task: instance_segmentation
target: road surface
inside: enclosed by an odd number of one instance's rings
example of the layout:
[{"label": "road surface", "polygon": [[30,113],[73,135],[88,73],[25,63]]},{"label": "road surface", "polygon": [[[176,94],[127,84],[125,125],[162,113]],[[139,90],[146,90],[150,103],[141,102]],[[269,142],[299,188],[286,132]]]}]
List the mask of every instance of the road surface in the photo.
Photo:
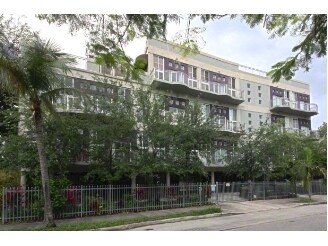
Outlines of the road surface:
[{"label": "road surface", "polygon": [[160,231],[228,231],[226,230],[234,231],[327,231],[327,204],[319,204],[317,205],[313,205],[288,208],[277,209],[266,211],[260,211],[235,215],[218,217],[196,220],[187,221],[147,226],[133,229],[133,230],[144,231],[153,231],[151,230]]}]

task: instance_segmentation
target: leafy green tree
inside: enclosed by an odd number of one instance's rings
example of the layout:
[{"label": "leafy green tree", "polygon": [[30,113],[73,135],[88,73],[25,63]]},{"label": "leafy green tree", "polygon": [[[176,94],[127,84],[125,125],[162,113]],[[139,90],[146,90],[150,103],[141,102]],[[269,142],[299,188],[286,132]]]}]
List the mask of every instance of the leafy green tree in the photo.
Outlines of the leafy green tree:
[{"label": "leafy green tree", "polygon": [[44,42],[36,35],[32,39],[24,40],[21,44],[21,53],[9,52],[11,45],[6,37],[6,33],[1,33],[2,47],[0,55],[0,86],[5,91],[19,96],[20,100],[28,105],[32,112],[32,116],[35,129],[37,149],[38,151],[41,174],[44,199],[44,204],[45,220],[48,226],[55,226],[53,218],[49,189],[49,179],[46,155],[44,146],[43,121],[43,111],[47,109],[51,112],[55,112],[52,106],[52,103],[63,89],[59,87],[60,83],[60,79],[59,72],[67,72],[69,69],[68,65],[72,64],[74,60],[66,54],[60,52],[60,50],[52,41]]},{"label": "leafy green tree", "polygon": [[288,170],[294,165],[301,147],[301,140],[297,135],[290,133],[285,133],[281,131],[281,123],[273,124],[265,123],[260,127],[242,135],[234,147],[234,151],[228,156],[227,161],[228,164],[227,169],[228,173],[234,174],[243,179],[251,180],[260,179],[269,180],[273,178],[285,178],[290,174]]}]

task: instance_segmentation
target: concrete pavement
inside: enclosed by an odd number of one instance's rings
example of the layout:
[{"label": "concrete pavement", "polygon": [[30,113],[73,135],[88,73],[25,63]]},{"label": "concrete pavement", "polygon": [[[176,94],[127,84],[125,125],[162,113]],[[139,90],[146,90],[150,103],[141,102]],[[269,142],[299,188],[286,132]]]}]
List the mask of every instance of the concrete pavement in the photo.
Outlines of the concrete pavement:
[{"label": "concrete pavement", "polygon": [[215,217],[196,220],[198,221],[188,221],[166,224],[150,225],[133,229],[136,231],[213,231],[327,231],[327,204],[318,204],[311,206],[302,206],[268,210],[264,213],[263,211],[257,211],[231,216]]}]

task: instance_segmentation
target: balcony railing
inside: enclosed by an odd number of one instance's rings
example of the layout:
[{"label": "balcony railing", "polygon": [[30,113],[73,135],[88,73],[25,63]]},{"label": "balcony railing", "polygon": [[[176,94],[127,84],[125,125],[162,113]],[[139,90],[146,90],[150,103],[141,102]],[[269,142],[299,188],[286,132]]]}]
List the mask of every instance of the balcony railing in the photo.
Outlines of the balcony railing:
[{"label": "balcony railing", "polygon": [[309,112],[313,112],[318,113],[318,108],[317,104],[311,103],[307,103],[300,101],[291,101],[287,98],[283,98],[277,97],[271,101],[271,106],[272,108],[279,107],[288,107],[292,109],[304,111]]},{"label": "balcony railing", "polygon": [[204,81],[200,81],[196,79],[192,78],[189,78],[187,74],[182,72],[176,71],[167,70],[163,71],[155,70],[155,78],[161,80],[172,83],[173,84],[179,84],[184,85],[192,89],[209,92],[214,94],[221,95],[228,95],[228,96],[242,100],[244,100],[244,92],[240,90],[234,89],[225,84],[216,83],[212,83]]},{"label": "balcony railing", "polygon": [[310,137],[314,139],[319,139],[320,137],[319,131],[317,130],[302,129],[288,128],[284,128],[284,131],[287,132],[298,134],[298,135],[303,136]]},{"label": "balcony railing", "polygon": [[236,121],[230,121],[228,120],[224,117],[214,120],[220,126],[220,130],[222,131],[226,131],[236,133],[242,131],[242,125]]}]

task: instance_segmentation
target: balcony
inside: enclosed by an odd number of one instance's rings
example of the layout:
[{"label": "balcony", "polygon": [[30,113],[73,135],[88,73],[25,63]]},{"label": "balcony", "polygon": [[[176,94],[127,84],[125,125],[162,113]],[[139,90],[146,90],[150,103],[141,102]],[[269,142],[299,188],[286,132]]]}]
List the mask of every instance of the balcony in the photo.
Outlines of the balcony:
[{"label": "balcony", "polygon": [[316,140],[320,138],[320,135],[318,130],[303,129],[293,128],[283,128],[284,132],[293,133],[294,133],[300,136],[310,137],[312,139]]},{"label": "balcony", "polygon": [[315,115],[318,114],[318,108],[317,104],[311,103],[307,103],[300,101],[291,101],[287,98],[283,98],[277,97],[272,100],[271,101],[271,112],[289,114],[293,114],[299,116],[306,117],[310,117]]},{"label": "balcony", "polygon": [[215,123],[219,126],[220,126],[220,130],[223,131],[231,133],[240,133],[243,129],[242,125],[236,121],[230,121],[228,120],[224,117],[220,117],[217,119],[215,119]]},{"label": "balcony", "polygon": [[166,70],[164,71],[155,70],[150,74],[153,76],[152,85],[159,89],[166,90],[173,90],[180,93],[189,94],[196,97],[199,96],[206,98],[223,102],[229,104],[238,105],[244,101],[244,95],[243,91],[242,91],[228,87],[226,84],[215,83],[211,83],[195,79],[189,78],[187,74],[177,71]]}]

